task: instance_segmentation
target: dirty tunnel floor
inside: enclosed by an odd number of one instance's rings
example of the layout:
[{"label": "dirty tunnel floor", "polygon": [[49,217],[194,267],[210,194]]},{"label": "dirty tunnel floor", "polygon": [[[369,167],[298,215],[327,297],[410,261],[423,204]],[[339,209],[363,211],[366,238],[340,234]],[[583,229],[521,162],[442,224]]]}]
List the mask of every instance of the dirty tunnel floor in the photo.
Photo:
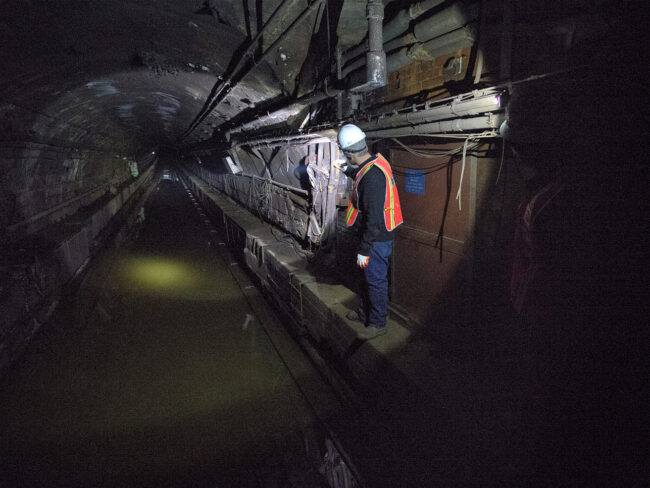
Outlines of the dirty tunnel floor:
[{"label": "dirty tunnel floor", "polygon": [[22,359],[15,364],[0,384],[0,481],[2,486],[283,486],[322,486],[318,470],[320,431],[312,411],[267,337],[224,261],[215,250],[220,238],[197,203],[179,181],[161,180],[145,205],[145,222],[137,240],[121,250],[106,252],[89,271],[74,299],[67,300],[50,322],[35,337]]}]

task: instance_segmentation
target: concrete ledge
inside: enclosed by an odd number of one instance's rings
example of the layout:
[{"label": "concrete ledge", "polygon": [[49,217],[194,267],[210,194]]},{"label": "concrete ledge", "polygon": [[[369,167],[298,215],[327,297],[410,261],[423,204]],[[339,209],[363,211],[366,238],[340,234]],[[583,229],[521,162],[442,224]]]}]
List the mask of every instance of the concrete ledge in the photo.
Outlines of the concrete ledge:
[{"label": "concrete ledge", "polygon": [[281,239],[282,231],[273,231],[272,227],[255,216],[228,197],[210,186],[193,174],[186,172],[185,179],[197,198],[220,227],[227,244],[237,253],[260,280],[267,294],[277,306],[293,318],[297,326],[315,342],[334,352],[347,366],[356,379],[365,383],[373,380],[379,370],[386,368],[400,370],[399,361],[394,364],[395,358],[406,353],[411,332],[393,318],[388,321],[388,334],[369,340],[362,339],[364,325],[349,320],[344,316],[357,305],[357,296],[353,291],[341,284],[324,282],[309,271],[307,259],[289,243]]},{"label": "concrete ledge", "polygon": [[[439,486],[475,485],[469,481],[489,479],[495,462],[503,464],[503,480],[514,480],[518,469],[525,469],[527,456],[520,466],[511,466],[507,457],[521,446],[521,418],[518,410],[519,394],[511,390],[511,380],[500,369],[480,371],[477,361],[444,353],[418,331],[410,329],[389,318],[387,334],[367,341],[360,338],[361,324],[350,322],[344,315],[356,305],[356,296],[351,290],[333,280],[311,273],[304,253],[283,240],[269,226],[224,196],[218,194],[196,177],[188,174],[186,179],[207,210],[230,236],[228,242],[259,278],[265,294],[293,320],[284,327],[298,327],[329,365],[322,368],[325,372],[343,373],[348,390],[359,392],[360,416],[354,416],[354,427],[344,421],[335,430],[344,437],[356,429],[376,433],[366,444],[368,451],[360,456],[370,461],[364,470],[371,486],[430,486],[433,480]],[[399,446],[405,463],[383,463],[393,458],[395,446]],[[515,484],[504,481],[505,485],[521,486],[519,479]],[[353,434],[347,441],[357,442]]]}]

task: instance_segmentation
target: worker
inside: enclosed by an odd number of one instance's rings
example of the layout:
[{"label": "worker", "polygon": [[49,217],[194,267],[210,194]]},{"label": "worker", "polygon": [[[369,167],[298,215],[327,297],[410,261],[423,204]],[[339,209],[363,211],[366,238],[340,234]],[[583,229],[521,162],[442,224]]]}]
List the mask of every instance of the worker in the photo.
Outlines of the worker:
[{"label": "worker", "polygon": [[346,213],[346,226],[353,226],[357,221],[362,235],[358,249],[357,264],[364,272],[364,287],[359,305],[356,311],[352,311],[347,314],[347,319],[363,322],[366,327],[361,337],[368,339],[387,333],[386,325],[388,298],[388,267],[395,230],[403,221],[398,194],[389,162],[380,153],[373,156],[369,153],[364,132],[358,127],[352,124],[345,124],[338,133],[338,143],[348,162],[338,162],[333,165],[355,181]]}]

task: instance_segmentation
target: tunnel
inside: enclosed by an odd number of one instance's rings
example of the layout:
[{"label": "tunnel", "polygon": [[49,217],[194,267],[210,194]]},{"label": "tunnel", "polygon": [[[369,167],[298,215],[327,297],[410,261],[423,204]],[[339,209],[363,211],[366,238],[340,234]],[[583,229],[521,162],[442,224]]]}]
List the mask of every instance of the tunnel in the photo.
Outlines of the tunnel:
[{"label": "tunnel", "polygon": [[[645,486],[647,458],[647,313],[645,263],[647,98],[643,1],[571,0],[157,0],[0,0],[0,487],[454,487]],[[354,314],[372,299],[377,244],[390,243],[384,269],[386,326],[380,333]],[[371,238],[364,198],[370,174],[380,175],[383,216]],[[368,160],[356,160],[341,138],[347,123],[362,133]]]}]

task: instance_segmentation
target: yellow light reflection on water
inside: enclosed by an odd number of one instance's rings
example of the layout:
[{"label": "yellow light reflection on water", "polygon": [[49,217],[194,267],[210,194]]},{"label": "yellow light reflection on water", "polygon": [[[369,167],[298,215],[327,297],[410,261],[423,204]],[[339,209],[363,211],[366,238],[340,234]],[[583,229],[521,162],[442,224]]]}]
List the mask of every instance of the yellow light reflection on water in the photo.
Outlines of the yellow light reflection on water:
[{"label": "yellow light reflection on water", "polygon": [[176,288],[186,286],[191,286],[194,277],[190,269],[181,263],[168,260],[152,259],[144,259],[133,264],[130,274],[133,281],[144,287],[158,289]]},{"label": "yellow light reflection on water", "polygon": [[230,293],[223,289],[225,284],[218,282],[215,278],[214,273],[210,273],[208,266],[165,257],[150,256],[129,257],[121,262],[120,287],[132,293],[191,300],[218,300],[226,298],[231,298]]}]

